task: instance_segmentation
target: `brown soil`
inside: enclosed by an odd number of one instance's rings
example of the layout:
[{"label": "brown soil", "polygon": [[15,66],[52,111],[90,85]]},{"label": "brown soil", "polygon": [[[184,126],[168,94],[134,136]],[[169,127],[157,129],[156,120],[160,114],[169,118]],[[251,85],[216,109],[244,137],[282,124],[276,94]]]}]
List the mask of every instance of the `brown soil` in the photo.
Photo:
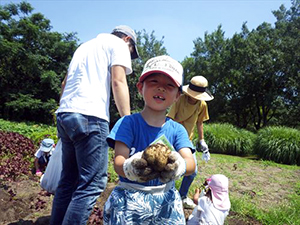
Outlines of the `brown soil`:
[{"label": "brown soil", "polygon": [[[29,179],[23,180],[16,182],[11,182],[1,185],[0,190],[0,225],[49,225],[53,195],[49,194],[41,189],[38,182],[38,179],[34,177],[29,177]],[[94,212],[91,216],[88,224],[102,224],[102,222],[97,215],[101,215],[104,204],[115,184],[109,183],[106,189],[99,198],[95,207]],[[226,218],[226,224],[231,225],[257,225],[262,224],[251,218],[242,218],[238,215],[230,211],[230,215]],[[186,217],[188,217],[192,210],[185,210]]]}]

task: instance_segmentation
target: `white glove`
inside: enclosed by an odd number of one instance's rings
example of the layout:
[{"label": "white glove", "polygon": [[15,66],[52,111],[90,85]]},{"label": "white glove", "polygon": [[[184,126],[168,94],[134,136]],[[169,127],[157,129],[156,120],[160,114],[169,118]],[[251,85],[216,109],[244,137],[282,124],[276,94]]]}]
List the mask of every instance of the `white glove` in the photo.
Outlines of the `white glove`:
[{"label": "white glove", "polygon": [[186,162],[182,157],[177,151],[172,151],[169,157],[168,162],[164,169],[161,173],[159,179],[161,182],[166,183],[172,180],[176,180],[180,178],[181,176],[185,174],[186,170]]},{"label": "white glove", "polygon": [[158,172],[153,171],[153,169],[149,166],[148,165],[146,160],[142,158],[142,155],[144,151],[136,153],[127,159],[126,159],[123,165],[123,170],[125,174],[126,178],[132,181],[142,182],[146,182],[153,179],[158,178],[159,175]]},{"label": "white glove", "polygon": [[196,149],[198,150],[196,151],[202,151],[203,155],[202,153],[202,160],[203,160],[207,163],[210,159],[210,155],[209,151],[208,146],[205,141],[206,140],[202,139],[197,143]]}]

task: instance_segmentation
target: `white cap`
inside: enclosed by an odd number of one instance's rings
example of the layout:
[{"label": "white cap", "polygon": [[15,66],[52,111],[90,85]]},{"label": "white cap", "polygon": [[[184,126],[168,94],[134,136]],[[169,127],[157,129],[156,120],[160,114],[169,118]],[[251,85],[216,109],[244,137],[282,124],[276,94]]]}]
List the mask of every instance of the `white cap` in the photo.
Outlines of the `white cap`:
[{"label": "white cap", "polygon": [[148,75],[155,73],[161,73],[166,75],[170,77],[176,84],[179,88],[182,84],[183,80],[183,68],[181,64],[180,63],[169,56],[165,55],[160,56],[154,57],[148,60],[144,66],[143,72],[142,73],[139,79],[140,82],[143,82]]},{"label": "white cap", "polygon": [[50,152],[54,147],[54,140],[49,138],[45,139],[44,139],[41,144],[40,146],[40,150],[44,152]]}]

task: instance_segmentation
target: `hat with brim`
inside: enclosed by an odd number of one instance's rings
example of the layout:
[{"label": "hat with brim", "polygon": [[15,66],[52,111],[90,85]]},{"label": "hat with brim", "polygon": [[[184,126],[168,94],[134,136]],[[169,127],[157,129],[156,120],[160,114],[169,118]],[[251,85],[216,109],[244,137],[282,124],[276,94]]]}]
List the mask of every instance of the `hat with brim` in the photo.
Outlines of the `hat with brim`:
[{"label": "hat with brim", "polygon": [[115,27],[112,32],[120,32],[130,37],[131,38],[134,45],[134,51],[131,55],[131,59],[135,59],[140,57],[139,56],[137,45],[137,38],[136,34],[133,29],[132,29],[128,26],[124,25],[120,25],[120,26]]},{"label": "hat with brim", "polygon": [[163,74],[171,78],[175,84],[179,87],[182,85],[183,75],[183,68],[181,64],[180,63],[169,56],[165,55],[160,56],[154,57],[148,60],[145,65],[142,73],[139,79],[140,82],[143,82],[149,75],[157,73]]},{"label": "hat with brim", "polygon": [[49,152],[53,149],[54,145],[54,140],[50,139],[44,139],[41,144],[40,146],[40,150],[44,152]]},{"label": "hat with brim", "polygon": [[221,174],[216,174],[211,176],[211,180],[209,181],[208,185],[211,190],[212,195],[212,199],[214,207],[220,210],[229,210],[231,206],[230,199],[229,201],[228,184],[228,178],[225,176]]},{"label": "hat with brim", "polygon": [[189,84],[182,87],[182,91],[187,95],[195,99],[200,100],[209,101],[214,99],[214,98],[208,89],[208,82],[206,78],[202,76],[196,76],[192,78]]}]

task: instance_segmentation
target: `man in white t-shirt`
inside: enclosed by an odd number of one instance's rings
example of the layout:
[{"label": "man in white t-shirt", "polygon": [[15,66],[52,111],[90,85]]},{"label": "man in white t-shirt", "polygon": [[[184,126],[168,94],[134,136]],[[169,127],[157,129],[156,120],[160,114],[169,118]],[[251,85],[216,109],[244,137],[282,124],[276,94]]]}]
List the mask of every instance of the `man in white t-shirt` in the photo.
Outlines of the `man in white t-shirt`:
[{"label": "man in white t-shirt", "polygon": [[111,34],[105,33],[101,33],[95,38],[82,44],[75,52],[69,66],[68,73],[62,84],[62,91],[60,105],[57,111],[57,127],[59,136],[62,142],[62,171],[60,180],[54,197],[50,224],[54,225],[65,224],[86,224],[92,209],[97,199],[106,186],[107,180],[108,148],[106,138],[109,133],[109,103],[111,88],[117,108],[121,117],[130,114],[130,104],[129,93],[126,76],[132,72],[131,60],[139,57],[137,47],[136,33],[129,27],[122,25],[116,27]]}]

